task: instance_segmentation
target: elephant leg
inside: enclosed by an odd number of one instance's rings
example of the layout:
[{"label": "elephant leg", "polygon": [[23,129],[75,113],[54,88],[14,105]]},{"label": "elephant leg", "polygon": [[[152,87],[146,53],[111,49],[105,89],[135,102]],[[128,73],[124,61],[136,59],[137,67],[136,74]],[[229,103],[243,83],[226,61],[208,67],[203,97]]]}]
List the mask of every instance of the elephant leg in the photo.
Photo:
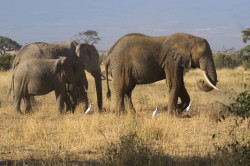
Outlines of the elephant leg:
[{"label": "elephant leg", "polygon": [[118,114],[122,113],[125,113],[125,111],[124,98],[125,94],[121,92],[118,92],[116,96],[116,109],[117,107],[116,114],[120,115]]},{"label": "elephant leg", "polygon": [[[24,98],[24,99],[26,106],[25,113],[30,113],[32,108],[31,106],[30,99],[30,95],[26,95]],[[34,97],[33,96],[33,98],[34,98]]]},{"label": "elephant leg", "polygon": [[87,110],[88,106],[89,102],[88,104],[88,97],[87,93],[83,87],[81,87],[80,90],[80,98],[84,105],[84,110]]},{"label": "elephant leg", "polygon": [[135,86],[134,84],[126,93],[126,97],[128,98],[126,98],[127,104],[128,105],[130,110],[134,112],[132,113],[136,113],[136,111],[133,105],[132,100],[132,92]]},{"label": "elephant leg", "polygon": [[182,113],[188,106],[190,102],[190,97],[184,85],[183,79],[181,85],[181,86],[179,94],[180,100],[181,98],[181,102],[182,103],[178,104],[178,107],[179,113]]},{"label": "elephant leg", "polygon": [[183,79],[183,69],[180,67],[178,67],[178,64],[176,64],[172,63],[174,64],[169,64],[169,65],[165,70],[166,78],[166,82],[169,89],[168,106],[169,113],[173,114],[177,114],[179,112],[177,104],[179,95],[181,90],[181,83]]},{"label": "elephant leg", "polygon": [[179,112],[178,109],[177,105],[178,99],[178,91],[179,87],[173,86],[175,87],[171,87],[169,90],[168,106],[169,112],[172,114],[176,114],[176,111]]},{"label": "elephant leg", "polygon": [[21,114],[23,114],[21,111],[20,107],[21,103],[21,99],[19,97],[15,97],[15,103],[16,111]]},{"label": "elephant leg", "polygon": [[117,110],[115,110],[118,115],[121,113],[125,113],[125,107],[124,103],[125,91],[124,93],[125,86],[124,79],[124,75],[123,74],[125,73],[121,73],[117,71],[114,74],[113,80],[114,84],[114,89],[116,101],[115,99],[115,109]]},{"label": "elephant leg", "polygon": [[64,100],[66,104],[66,112],[67,112],[72,110],[72,114],[73,112],[74,114],[75,106],[73,106],[72,101],[71,101],[69,96],[66,94],[64,96]]},{"label": "elephant leg", "polygon": [[56,98],[57,103],[59,112],[62,113],[63,113],[64,105],[64,101],[62,97],[62,95],[57,92],[55,92]]}]

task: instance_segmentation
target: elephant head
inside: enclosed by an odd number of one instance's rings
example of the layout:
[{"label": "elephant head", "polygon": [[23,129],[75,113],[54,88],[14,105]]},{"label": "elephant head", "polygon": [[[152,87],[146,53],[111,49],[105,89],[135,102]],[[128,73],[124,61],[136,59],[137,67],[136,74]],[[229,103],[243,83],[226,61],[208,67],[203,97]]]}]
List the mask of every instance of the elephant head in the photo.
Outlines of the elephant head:
[{"label": "elephant head", "polygon": [[[88,86],[88,84],[83,66],[78,62],[75,62],[73,61],[69,58],[64,57],[60,57],[59,59],[61,66],[61,78],[66,80],[66,82],[70,84],[67,85],[67,88],[73,103],[76,104],[77,104],[77,100],[79,100],[79,96],[82,89],[86,90],[86,89]],[[82,99],[85,100],[87,100],[87,98]]]},{"label": "elephant head", "polygon": [[212,52],[210,48],[209,44],[205,39],[182,33],[178,33],[172,35],[168,37],[164,44],[165,48],[165,51],[175,59],[173,60],[178,60],[178,63],[182,66],[187,69],[192,68],[200,68],[203,72],[205,79],[208,83],[208,84],[203,80],[201,79],[197,81],[197,85],[200,90],[207,92],[215,89],[219,90],[215,86],[218,81],[217,79],[217,75],[213,58]]},{"label": "elephant head", "polygon": [[76,53],[79,58],[81,63],[88,72],[94,77],[95,81],[97,98],[98,105],[99,109],[102,109],[102,86],[101,79],[102,75],[101,72],[99,59],[99,55],[96,49],[93,45],[86,44],[84,43],[80,43],[82,44],[78,44],[76,48]]}]

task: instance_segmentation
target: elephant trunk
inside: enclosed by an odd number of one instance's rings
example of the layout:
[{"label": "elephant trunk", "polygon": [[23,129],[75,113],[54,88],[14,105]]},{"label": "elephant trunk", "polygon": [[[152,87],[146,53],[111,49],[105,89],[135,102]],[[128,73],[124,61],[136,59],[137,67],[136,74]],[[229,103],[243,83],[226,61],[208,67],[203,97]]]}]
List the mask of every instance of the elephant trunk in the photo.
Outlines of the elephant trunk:
[{"label": "elephant trunk", "polygon": [[199,62],[200,63],[200,67],[203,71],[203,74],[205,78],[206,82],[205,81],[200,79],[200,80],[197,81],[197,86],[203,91],[208,92],[214,89],[220,90],[217,87],[216,89],[217,79],[217,75],[214,63],[212,56],[210,57],[212,58],[201,58]]},{"label": "elephant trunk", "polygon": [[97,99],[98,107],[100,111],[102,110],[102,106],[103,102],[102,99],[103,101],[102,96],[102,84],[101,73],[99,72],[95,72],[97,73],[91,73],[95,80],[96,90]]}]

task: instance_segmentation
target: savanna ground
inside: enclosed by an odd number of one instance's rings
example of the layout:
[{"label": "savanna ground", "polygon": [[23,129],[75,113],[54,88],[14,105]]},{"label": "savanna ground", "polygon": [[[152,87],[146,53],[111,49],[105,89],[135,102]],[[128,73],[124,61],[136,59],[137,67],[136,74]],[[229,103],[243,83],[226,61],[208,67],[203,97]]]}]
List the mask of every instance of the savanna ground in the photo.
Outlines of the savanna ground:
[{"label": "savanna ground", "polygon": [[[85,115],[82,105],[78,106],[75,114],[59,114],[55,101],[54,92],[44,96],[36,97],[37,102],[37,106],[33,108],[34,113],[26,115],[21,115],[15,112],[12,97],[7,100],[6,98],[10,84],[11,72],[0,72],[0,98],[1,102],[0,113],[0,165],[205,165],[248,165],[249,150],[250,130],[250,122],[248,118],[244,120],[230,113],[227,108],[219,103],[230,105],[233,101],[229,98],[244,90],[242,83],[250,84],[250,71],[243,70],[242,67],[234,70],[227,69],[217,70],[219,82],[217,87],[221,89],[221,91],[214,90],[207,93],[200,91],[196,85],[196,81],[203,77],[200,70],[192,70],[185,74],[185,85],[190,95],[192,104],[189,112],[184,112],[184,117],[178,117],[172,116],[167,113],[166,108],[168,97],[168,91],[164,80],[151,84],[137,86],[133,92],[133,102],[136,109],[140,116],[135,117],[128,113],[119,117],[110,111],[113,105],[113,98],[109,102],[106,97],[106,82],[103,80],[103,92],[105,113],[98,113],[97,108],[94,84],[93,78],[88,74],[89,86],[88,94],[90,103],[94,104],[90,114]],[[152,118],[152,113],[156,105],[159,109],[159,113],[156,118]],[[112,93],[112,80],[110,83]]]}]

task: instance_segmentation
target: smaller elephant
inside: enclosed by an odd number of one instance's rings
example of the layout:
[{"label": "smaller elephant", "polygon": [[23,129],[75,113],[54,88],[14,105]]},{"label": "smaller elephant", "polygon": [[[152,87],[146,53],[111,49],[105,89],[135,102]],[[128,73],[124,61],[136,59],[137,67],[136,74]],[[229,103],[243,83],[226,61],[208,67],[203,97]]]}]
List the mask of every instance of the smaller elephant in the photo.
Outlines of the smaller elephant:
[{"label": "smaller elephant", "polygon": [[66,92],[66,83],[76,84],[75,83],[74,69],[73,62],[69,58],[63,57],[58,58],[60,59],[31,59],[24,61],[17,66],[13,72],[11,87],[13,89],[15,102],[15,107],[17,112],[22,114],[20,109],[21,99],[24,99],[26,106],[26,114],[32,109],[30,102],[30,96],[44,95],[54,90],[56,98],[58,105],[58,109],[62,114],[64,106],[64,101],[67,107],[66,110],[72,110],[73,107],[70,99]]}]

